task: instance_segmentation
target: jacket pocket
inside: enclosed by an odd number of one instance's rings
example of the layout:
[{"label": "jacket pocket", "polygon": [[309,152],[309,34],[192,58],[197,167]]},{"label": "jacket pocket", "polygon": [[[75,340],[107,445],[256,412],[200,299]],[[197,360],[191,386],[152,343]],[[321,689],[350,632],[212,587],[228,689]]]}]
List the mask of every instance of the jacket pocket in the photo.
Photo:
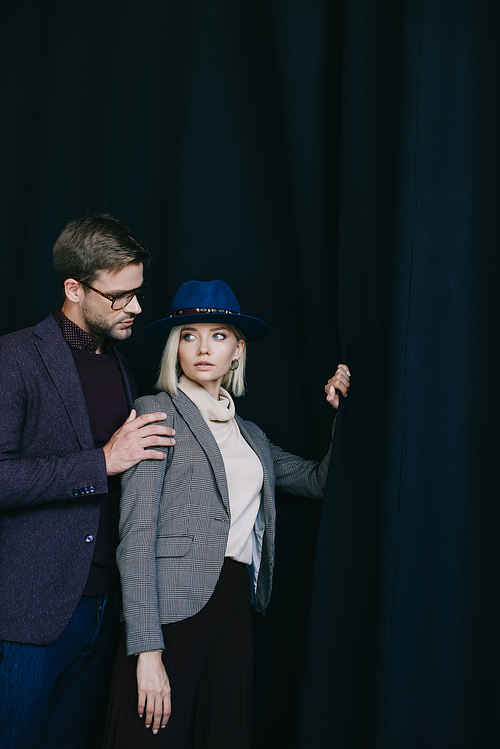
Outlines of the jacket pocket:
[{"label": "jacket pocket", "polygon": [[193,541],[193,536],[157,536],[156,543],[156,558],[165,557],[181,557],[186,555],[190,551]]}]

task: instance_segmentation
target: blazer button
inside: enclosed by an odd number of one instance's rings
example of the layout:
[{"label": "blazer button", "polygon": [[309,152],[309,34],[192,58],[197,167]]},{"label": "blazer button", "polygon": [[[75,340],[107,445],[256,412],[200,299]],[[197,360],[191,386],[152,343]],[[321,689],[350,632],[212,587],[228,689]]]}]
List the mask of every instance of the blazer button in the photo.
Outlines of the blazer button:
[{"label": "blazer button", "polygon": [[87,543],[92,543],[94,540],[94,536],[89,534],[89,535],[86,536],[85,541]]},{"label": "blazer button", "polygon": [[96,492],[95,491],[95,488],[92,486],[89,487],[89,492],[92,493]]},{"label": "blazer button", "polygon": [[79,491],[76,487],[73,491],[73,496],[77,496],[79,495]]}]

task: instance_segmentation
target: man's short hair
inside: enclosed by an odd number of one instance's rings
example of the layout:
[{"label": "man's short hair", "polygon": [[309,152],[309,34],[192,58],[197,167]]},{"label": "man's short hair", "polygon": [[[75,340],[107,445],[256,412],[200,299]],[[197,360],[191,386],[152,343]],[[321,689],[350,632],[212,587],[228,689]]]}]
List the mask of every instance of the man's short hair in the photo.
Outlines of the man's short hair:
[{"label": "man's short hair", "polygon": [[149,251],[127,227],[107,214],[93,214],[69,223],[58,237],[53,249],[53,259],[57,275],[62,285],[69,277],[87,284],[92,284],[100,270],[120,270],[131,263],[144,263],[146,266],[151,258]]}]

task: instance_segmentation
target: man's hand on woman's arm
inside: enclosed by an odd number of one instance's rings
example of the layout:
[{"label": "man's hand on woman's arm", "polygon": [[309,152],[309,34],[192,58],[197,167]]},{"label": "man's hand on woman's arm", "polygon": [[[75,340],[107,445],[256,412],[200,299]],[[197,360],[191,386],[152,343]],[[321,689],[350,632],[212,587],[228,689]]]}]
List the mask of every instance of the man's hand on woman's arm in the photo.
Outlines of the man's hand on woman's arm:
[{"label": "man's hand on woman's arm", "polygon": [[145,459],[154,459],[163,460],[166,456],[164,452],[153,449],[157,447],[169,447],[175,444],[174,436],[175,432],[172,428],[164,426],[158,423],[166,418],[166,414],[159,412],[151,414],[144,414],[138,417],[136,410],[132,409],[131,413],[124,423],[113,435],[103,449],[105,455],[107,475],[118,475]]}]

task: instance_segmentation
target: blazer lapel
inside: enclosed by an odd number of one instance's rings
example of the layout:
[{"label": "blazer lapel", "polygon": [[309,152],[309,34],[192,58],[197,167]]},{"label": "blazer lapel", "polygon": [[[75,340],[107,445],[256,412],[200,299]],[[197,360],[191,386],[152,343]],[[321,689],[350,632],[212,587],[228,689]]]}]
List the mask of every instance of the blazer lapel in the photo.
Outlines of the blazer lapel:
[{"label": "blazer lapel", "polygon": [[135,399],[137,398],[137,394],[134,379],[126,363],[126,360],[120,352],[115,351],[115,355],[118,363],[121,374],[129,409],[133,408]]},{"label": "blazer lapel", "polygon": [[202,417],[198,409],[194,404],[181,390],[178,395],[171,397],[174,405],[184,419],[200,445],[204,451],[212,467],[219,490],[226,508],[230,514],[230,505],[224,463],[218,445],[209,428]]},{"label": "blazer lapel", "polygon": [[94,445],[88,413],[84,396],[80,381],[69,346],[64,339],[60,329],[54,317],[50,316],[34,327],[35,345],[66,409],[69,418],[75,431],[82,450],[92,449]]}]

